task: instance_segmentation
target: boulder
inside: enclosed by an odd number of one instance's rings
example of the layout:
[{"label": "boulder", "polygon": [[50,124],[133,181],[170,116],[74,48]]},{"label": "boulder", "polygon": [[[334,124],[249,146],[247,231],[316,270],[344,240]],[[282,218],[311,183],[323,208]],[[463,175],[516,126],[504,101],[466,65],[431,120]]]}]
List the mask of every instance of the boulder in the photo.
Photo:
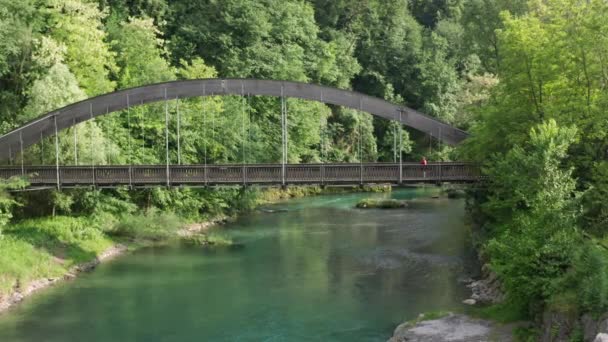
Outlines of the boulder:
[{"label": "boulder", "polygon": [[[442,318],[414,323],[404,323],[398,326],[389,342],[441,342],[445,341],[458,342],[483,341],[489,340],[494,334],[492,323],[484,320],[476,319],[464,315],[454,314],[450,314]],[[500,334],[499,341],[509,341],[511,337]]]},{"label": "boulder", "polygon": [[594,342],[608,342],[608,334],[606,333],[599,333],[595,338]]},{"label": "boulder", "polygon": [[476,300],[471,298],[464,300],[461,302],[466,305],[471,305],[471,306],[476,304]]}]

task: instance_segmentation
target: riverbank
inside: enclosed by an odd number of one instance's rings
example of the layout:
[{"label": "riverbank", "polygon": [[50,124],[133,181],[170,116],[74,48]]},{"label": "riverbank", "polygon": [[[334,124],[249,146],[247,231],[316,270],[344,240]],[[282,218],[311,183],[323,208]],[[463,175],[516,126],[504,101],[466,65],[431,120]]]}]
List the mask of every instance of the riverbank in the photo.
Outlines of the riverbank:
[{"label": "riverbank", "polygon": [[[32,249],[30,254],[39,258],[38,262],[29,263],[30,272],[25,273],[40,275],[32,279],[15,277],[12,286],[7,289],[6,283],[11,281],[7,272],[0,276],[4,286],[4,291],[0,292],[0,314],[40,291],[62,282],[76,278],[79,274],[92,271],[100,264],[137,249],[155,244],[165,243],[171,240],[191,237],[205,232],[212,227],[228,222],[231,218],[225,215],[218,216],[202,222],[183,224],[181,228],[176,230],[174,234],[168,235],[162,240],[133,240],[122,238],[113,238],[109,236],[102,238],[102,245],[110,245],[105,249],[94,253],[95,248],[88,250],[86,246],[94,245],[90,239],[81,240],[79,247],[60,242],[60,234],[52,238],[53,233],[46,232],[48,238],[55,241],[48,243],[46,247],[41,245],[43,241],[39,238],[38,250]],[[36,219],[18,224],[4,233],[9,236],[0,237],[0,243],[6,242],[6,239],[11,239],[13,243],[19,243],[10,236],[16,229],[23,229],[36,226]],[[67,217],[57,217],[52,219],[69,227],[71,222],[79,219]],[[70,248],[79,250],[83,255],[79,257],[68,257]],[[0,265],[6,266],[6,250],[0,253]],[[44,226],[48,223],[48,219],[40,219],[40,226]],[[34,240],[25,240],[20,243],[33,242],[32,247],[36,247]],[[54,248],[48,248],[48,244],[55,244]],[[64,253],[63,257],[59,257],[59,253]],[[51,249],[55,249],[58,253],[54,253]],[[89,259],[90,253],[95,254]],[[12,260],[15,264],[18,260]],[[27,271],[27,267],[21,269]]]},{"label": "riverbank", "polygon": [[[233,220],[239,213],[249,210],[249,205],[242,208],[230,208],[231,215],[222,213],[200,221],[189,222],[172,214],[155,211],[120,218],[106,213],[101,217],[74,217],[68,216],[46,217],[21,221],[8,226],[0,237],[0,314],[38,292],[65,280],[73,279],[83,272],[91,271],[100,263],[137,249],[154,244],[164,243],[176,239],[188,239],[203,234],[212,227]],[[253,207],[278,202],[292,198],[354,192],[390,192],[390,186],[377,186],[333,188],[309,187],[289,187],[285,189],[268,188],[256,192]]]}]

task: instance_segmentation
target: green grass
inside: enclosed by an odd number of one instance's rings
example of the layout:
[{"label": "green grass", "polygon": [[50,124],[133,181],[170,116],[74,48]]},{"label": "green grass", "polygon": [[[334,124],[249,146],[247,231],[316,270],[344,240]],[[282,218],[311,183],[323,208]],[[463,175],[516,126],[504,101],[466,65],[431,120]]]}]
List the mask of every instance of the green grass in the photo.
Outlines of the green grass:
[{"label": "green grass", "polygon": [[208,234],[197,234],[183,238],[183,242],[189,245],[200,246],[231,246],[234,242],[229,238],[220,234],[214,233],[210,233]]},{"label": "green grass", "polygon": [[38,249],[64,261],[66,267],[91,260],[97,255],[112,246],[113,242],[107,237],[87,218],[61,217],[56,217],[22,221],[5,229],[5,235],[27,243]]},{"label": "green grass", "polygon": [[170,213],[151,212],[143,215],[129,215],[124,217],[116,224],[112,228],[108,229],[108,234],[115,237],[124,238],[135,240],[144,240],[161,241],[173,237],[181,226],[182,222],[178,217]]},{"label": "green grass", "polygon": [[65,268],[60,264],[55,261],[52,255],[42,250],[36,249],[33,245],[14,237],[8,236],[0,237],[0,295],[7,294],[17,285],[23,287],[33,280],[45,277],[56,277],[60,276],[65,272]]},{"label": "green grass", "polygon": [[528,314],[527,305],[520,303],[508,301],[505,302],[483,307],[471,307],[467,308],[466,313],[471,316],[484,319],[492,320],[501,323],[510,323],[520,321],[524,321],[529,319]]},{"label": "green grass", "polygon": [[404,208],[408,207],[408,202],[403,200],[389,199],[364,199],[359,201],[356,205],[357,208],[372,208],[389,209]]},{"label": "green grass", "polygon": [[59,217],[23,221],[7,227],[4,231],[4,235],[0,239],[0,294],[5,294],[9,292],[16,286],[24,287],[33,280],[43,278],[52,278],[62,276],[71,266],[92,260],[100,253],[112,246],[113,242],[106,236],[86,218]]},{"label": "green grass", "polygon": [[413,326],[423,321],[426,321],[439,319],[447,316],[451,314],[451,312],[449,311],[437,310],[439,311],[431,311],[420,314],[417,318],[410,320],[409,320],[405,323],[409,326]]}]

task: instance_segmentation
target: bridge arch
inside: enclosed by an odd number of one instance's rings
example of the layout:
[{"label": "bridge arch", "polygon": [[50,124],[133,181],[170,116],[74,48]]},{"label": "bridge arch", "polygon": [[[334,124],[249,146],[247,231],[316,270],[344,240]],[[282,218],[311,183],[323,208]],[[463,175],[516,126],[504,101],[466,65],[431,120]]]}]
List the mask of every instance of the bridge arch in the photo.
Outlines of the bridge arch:
[{"label": "bridge arch", "polygon": [[55,133],[96,117],[125,109],[131,104],[144,104],[180,98],[231,95],[255,95],[298,98],[346,107],[362,111],[390,120],[394,120],[432,136],[449,145],[456,145],[468,136],[466,132],[407,107],[394,104],[378,98],[352,91],[300,82],[250,79],[198,79],[196,80],[181,80],[147,85],[113,92],[81,101],[47,113],[0,137],[0,160],[8,159],[20,149],[24,149]]}]

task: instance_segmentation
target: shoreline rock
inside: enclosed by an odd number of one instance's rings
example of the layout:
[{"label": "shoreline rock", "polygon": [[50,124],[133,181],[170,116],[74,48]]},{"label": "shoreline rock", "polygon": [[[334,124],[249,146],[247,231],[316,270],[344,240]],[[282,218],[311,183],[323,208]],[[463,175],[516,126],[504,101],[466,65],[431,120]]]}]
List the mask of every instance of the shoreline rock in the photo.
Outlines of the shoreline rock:
[{"label": "shoreline rock", "polygon": [[460,314],[449,313],[447,316],[440,318],[415,322],[407,322],[400,325],[395,329],[393,336],[386,342],[442,342],[446,341],[457,342],[484,341],[494,340],[499,341],[513,341],[512,330],[513,326],[507,325],[501,325],[485,320],[473,318]]},{"label": "shoreline rock", "polygon": [[208,231],[212,227],[216,225],[220,225],[228,222],[232,219],[227,216],[222,216],[215,218],[208,221],[196,223],[192,223],[185,226],[177,232],[178,237],[188,237]]},{"label": "shoreline rock", "polygon": [[488,266],[484,265],[482,268],[482,272],[483,276],[482,279],[476,280],[470,280],[466,286],[467,288],[471,289],[472,294],[470,298],[474,300],[476,303],[485,304],[496,304],[505,300],[505,296],[502,290],[500,282],[496,274],[489,270]]}]

